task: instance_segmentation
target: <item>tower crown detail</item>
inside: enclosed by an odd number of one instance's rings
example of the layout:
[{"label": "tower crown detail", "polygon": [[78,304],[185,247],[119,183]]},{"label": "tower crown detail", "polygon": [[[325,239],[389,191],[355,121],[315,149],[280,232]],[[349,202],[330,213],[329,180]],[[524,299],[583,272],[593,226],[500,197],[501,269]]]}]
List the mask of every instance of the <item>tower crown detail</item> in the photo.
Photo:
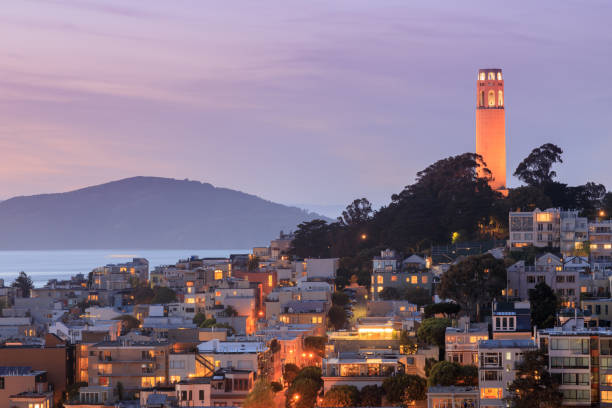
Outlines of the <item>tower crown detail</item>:
[{"label": "tower crown detail", "polygon": [[477,84],[477,109],[504,109],[504,83],[501,69],[493,68],[491,69],[480,69],[478,73]]}]

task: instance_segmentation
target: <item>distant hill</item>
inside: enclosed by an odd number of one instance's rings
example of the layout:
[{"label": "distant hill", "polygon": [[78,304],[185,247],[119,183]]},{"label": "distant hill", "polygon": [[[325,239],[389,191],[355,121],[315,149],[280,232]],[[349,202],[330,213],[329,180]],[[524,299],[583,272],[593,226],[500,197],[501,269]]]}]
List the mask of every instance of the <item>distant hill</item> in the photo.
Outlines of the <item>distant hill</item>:
[{"label": "distant hill", "polygon": [[252,195],[195,181],[150,177],[134,177],[63,193],[16,197],[0,202],[0,249],[221,249],[244,248],[267,244],[282,231],[295,230],[296,225],[306,220],[325,217],[296,208],[274,203]]}]

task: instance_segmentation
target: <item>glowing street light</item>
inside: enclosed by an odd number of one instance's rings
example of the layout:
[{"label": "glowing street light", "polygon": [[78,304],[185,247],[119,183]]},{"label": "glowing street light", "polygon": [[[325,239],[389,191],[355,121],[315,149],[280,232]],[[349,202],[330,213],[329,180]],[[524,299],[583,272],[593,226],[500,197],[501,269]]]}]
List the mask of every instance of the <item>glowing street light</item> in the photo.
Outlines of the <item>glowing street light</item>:
[{"label": "glowing street light", "polygon": [[368,239],[367,238],[367,234],[363,233],[361,235],[361,239],[364,240]]}]

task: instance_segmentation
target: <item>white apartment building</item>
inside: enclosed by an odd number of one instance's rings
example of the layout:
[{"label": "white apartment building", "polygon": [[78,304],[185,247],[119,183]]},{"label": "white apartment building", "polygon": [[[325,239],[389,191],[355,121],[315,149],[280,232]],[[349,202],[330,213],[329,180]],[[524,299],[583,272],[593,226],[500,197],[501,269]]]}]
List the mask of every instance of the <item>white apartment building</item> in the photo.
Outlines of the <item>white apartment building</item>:
[{"label": "white apartment building", "polygon": [[478,366],[479,375],[480,407],[485,408],[490,408],[505,407],[506,405],[503,399],[509,396],[508,385],[514,381],[516,374],[517,364],[521,362],[525,351],[535,349],[535,344],[532,340],[518,339],[503,339],[501,340],[484,340],[478,342],[479,365]]},{"label": "white apartment building", "polygon": [[528,246],[559,248],[562,253],[567,254],[573,253],[575,249],[583,249],[584,242],[588,240],[588,223],[586,217],[578,217],[579,211],[563,211],[557,208],[543,210],[537,209],[531,212],[509,212],[509,236],[508,247],[513,248],[520,248]]}]

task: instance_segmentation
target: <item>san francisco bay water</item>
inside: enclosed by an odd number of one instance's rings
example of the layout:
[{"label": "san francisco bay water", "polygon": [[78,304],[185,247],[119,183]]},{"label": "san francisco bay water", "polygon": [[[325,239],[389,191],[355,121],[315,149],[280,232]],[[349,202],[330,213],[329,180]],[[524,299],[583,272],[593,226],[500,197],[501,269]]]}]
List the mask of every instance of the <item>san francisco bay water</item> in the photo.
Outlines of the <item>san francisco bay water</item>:
[{"label": "san francisco bay water", "polygon": [[147,258],[151,269],[159,265],[175,264],[179,259],[184,259],[193,255],[203,258],[208,257],[226,257],[234,253],[249,253],[251,250],[241,249],[215,250],[150,250],[112,249],[110,250],[32,250],[0,251],[0,279],[4,279],[5,285],[10,285],[18,275],[20,271],[26,272],[32,279],[36,287],[41,287],[50,279],[67,279],[71,276],[80,273],[87,275],[93,268],[109,264],[120,263],[128,261],[135,257]]}]

